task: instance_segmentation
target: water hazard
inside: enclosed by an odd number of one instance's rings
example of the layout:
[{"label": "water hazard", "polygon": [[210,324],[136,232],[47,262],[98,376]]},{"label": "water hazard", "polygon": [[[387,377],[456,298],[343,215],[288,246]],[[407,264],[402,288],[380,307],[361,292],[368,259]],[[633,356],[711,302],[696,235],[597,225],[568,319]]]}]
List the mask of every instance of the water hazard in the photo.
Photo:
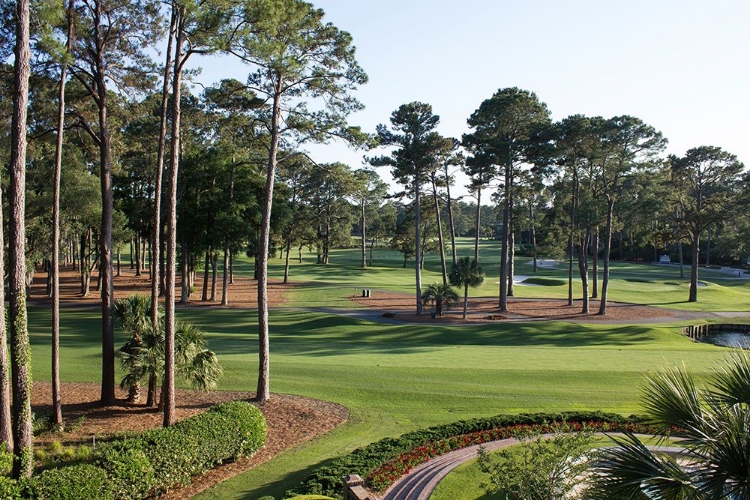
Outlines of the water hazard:
[{"label": "water hazard", "polygon": [[713,333],[713,332],[702,336],[699,340],[703,342],[721,346],[745,349],[750,349],[750,334],[739,332],[719,332]]}]

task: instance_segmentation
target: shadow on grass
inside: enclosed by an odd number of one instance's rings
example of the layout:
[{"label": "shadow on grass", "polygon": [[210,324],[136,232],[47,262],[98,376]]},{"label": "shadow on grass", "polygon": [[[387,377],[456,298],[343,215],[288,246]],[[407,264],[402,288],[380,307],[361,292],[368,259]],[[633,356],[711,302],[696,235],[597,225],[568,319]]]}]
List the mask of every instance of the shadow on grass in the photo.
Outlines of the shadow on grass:
[{"label": "shadow on grass", "polygon": [[321,467],[326,466],[333,462],[334,458],[330,458],[311,465],[301,470],[290,472],[269,483],[266,483],[263,487],[249,491],[242,491],[240,496],[234,497],[244,500],[254,500],[266,496],[271,496],[275,498],[284,498],[284,493],[289,490],[297,487],[303,481],[309,477],[311,473]]}]

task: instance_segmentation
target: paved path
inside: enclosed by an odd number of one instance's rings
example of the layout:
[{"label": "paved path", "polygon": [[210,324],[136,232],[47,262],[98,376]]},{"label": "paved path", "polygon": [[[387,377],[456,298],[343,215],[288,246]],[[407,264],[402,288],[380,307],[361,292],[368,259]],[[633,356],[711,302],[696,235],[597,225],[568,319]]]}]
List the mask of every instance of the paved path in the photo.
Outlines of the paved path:
[{"label": "paved path", "polygon": [[463,463],[477,457],[480,446],[484,446],[489,451],[518,444],[518,440],[514,438],[489,442],[482,445],[476,445],[450,452],[430,460],[413,469],[410,473],[404,476],[391,486],[384,495],[383,500],[427,500],[430,496],[439,482],[454,469]]},{"label": "paved path", "polygon": [[[512,438],[489,442],[482,445],[476,445],[450,452],[430,460],[413,469],[410,473],[402,477],[385,492],[382,500],[428,500],[440,481],[458,466],[477,457],[480,446],[484,446],[489,451],[519,444],[519,440]],[[648,446],[649,449],[662,451],[672,454],[678,453],[682,450],[677,447],[660,447]]]}]

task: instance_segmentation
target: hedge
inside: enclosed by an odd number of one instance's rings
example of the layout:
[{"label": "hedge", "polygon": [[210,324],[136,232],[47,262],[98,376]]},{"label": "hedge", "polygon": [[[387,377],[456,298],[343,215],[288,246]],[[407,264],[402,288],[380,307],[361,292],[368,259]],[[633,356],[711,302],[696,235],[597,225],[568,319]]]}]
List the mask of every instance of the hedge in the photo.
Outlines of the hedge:
[{"label": "hedge", "polygon": [[201,474],[223,462],[252,454],[266,444],[267,429],[265,419],[258,408],[248,403],[236,401],[219,404],[202,414],[182,420],[168,428],[151,430],[140,435],[111,442],[101,447],[94,464],[75,465],[48,470],[21,482],[0,476],[0,499],[28,498],[43,500],[114,499],[141,499],[157,495],[178,484],[187,485],[193,476]]},{"label": "hedge", "polygon": [[633,429],[633,426],[643,426],[645,431],[645,417],[632,416],[627,418],[620,415],[598,412],[565,412],[563,413],[503,415],[460,421],[410,432],[395,438],[386,438],[355,450],[349,454],[335,459],[328,464],[313,471],[299,486],[286,492],[285,498],[308,494],[326,495],[340,498],[343,492],[342,477],[349,474],[357,474],[364,478],[384,464],[418,447],[431,442],[478,432],[518,425],[540,425],[554,422],[581,423],[597,422],[613,424],[613,430]]},{"label": "hedge", "polygon": [[116,498],[144,498],[151,494],[164,492],[175,485],[188,485],[192,477],[201,474],[223,462],[252,454],[265,444],[267,429],[263,415],[255,406],[244,402],[230,402],[217,405],[203,414],[180,421],[168,428],[151,430],[136,437],[126,439],[107,445],[101,453],[98,465],[108,472]]},{"label": "hedge", "polygon": [[47,470],[38,475],[32,477],[28,482],[30,497],[37,500],[69,500],[92,499],[110,500],[112,496],[106,472],[100,468],[89,464],[82,464],[55,469]]}]

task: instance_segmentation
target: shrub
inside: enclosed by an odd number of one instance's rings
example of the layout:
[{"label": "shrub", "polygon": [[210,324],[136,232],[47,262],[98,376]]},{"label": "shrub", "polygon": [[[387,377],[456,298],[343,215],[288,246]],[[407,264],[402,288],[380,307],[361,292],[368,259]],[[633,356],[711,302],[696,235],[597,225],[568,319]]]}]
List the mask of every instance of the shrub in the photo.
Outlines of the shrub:
[{"label": "shrub", "polygon": [[106,446],[101,450],[98,464],[106,473],[110,481],[113,494],[115,498],[145,498],[156,484],[152,465],[142,448],[144,443],[137,439],[125,439]]},{"label": "shrub", "polygon": [[10,475],[12,469],[14,457],[13,453],[6,450],[4,445],[0,447],[0,475]]},{"label": "shrub", "polygon": [[30,479],[28,484],[32,498],[40,500],[69,500],[92,499],[112,499],[112,493],[109,488],[109,482],[105,471],[93,465],[83,464],[74,466],[48,470]]},{"label": "shrub", "polygon": [[251,454],[264,445],[267,431],[265,419],[257,408],[246,402],[231,402],[218,405],[203,414],[180,421],[168,428],[148,431],[137,437],[128,438],[108,444],[100,454],[99,466],[106,471],[112,482],[112,488],[117,498],[143,498],[152,493],[164,492],[176,484],[188,484],[193,476],[200,474],[223,462]]},{"label": "shrub", "polygon": [[14,500],[23,498],[22,493],[22,485],[17,481],[8,477],[0,476],[0,498],[10,500]]}]

